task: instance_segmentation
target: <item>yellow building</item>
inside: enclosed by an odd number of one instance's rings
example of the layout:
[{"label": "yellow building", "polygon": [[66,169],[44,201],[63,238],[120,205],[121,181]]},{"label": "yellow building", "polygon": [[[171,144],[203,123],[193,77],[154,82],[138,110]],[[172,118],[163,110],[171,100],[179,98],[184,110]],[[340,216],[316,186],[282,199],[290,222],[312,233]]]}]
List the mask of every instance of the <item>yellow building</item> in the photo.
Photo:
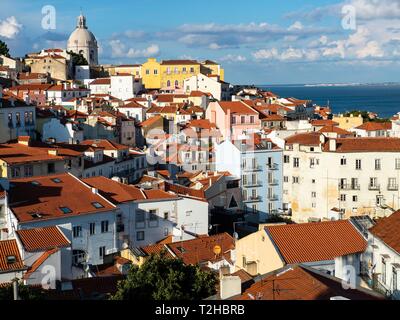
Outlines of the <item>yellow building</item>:
[{"label": "yellow building", "polygon": [[343,114],[336,116],[334,116],[332,120],[335,122],[339,123],[338,127],[345,130],[349,130],[353,128],[357,127],[363,124],[363,119],[361,115],[357,116],[350,115],[349,117],[345,117]]},{"label": "yellow building", "polygon": [[149,58],[142,66],[142,77],[143,83],[146,89],[156,89],[173,90],[178,88],[183,89],[184,85],[184,80],[192,76],[202,73],[207,75],[211,74],[219,76],[222,81],[224,78],[224,70],[217,63],[207,60],[201,63],[193,60],[166,60],[159,62],[154,58]]}]

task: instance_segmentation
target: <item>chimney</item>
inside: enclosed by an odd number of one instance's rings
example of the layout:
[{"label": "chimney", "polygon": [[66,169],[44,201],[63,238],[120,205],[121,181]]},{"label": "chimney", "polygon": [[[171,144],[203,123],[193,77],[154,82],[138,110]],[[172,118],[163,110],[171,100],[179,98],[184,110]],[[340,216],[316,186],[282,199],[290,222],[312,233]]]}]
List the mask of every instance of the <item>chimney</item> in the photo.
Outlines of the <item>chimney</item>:
[{"label": "chimney", "polygon": [[48,155],[50,155],[57,156],[58,154],[58,150],[56,149],[49,149],[48,151]]},{"label": "chimney", "polygon": [[336,139],[330,139],[329,142],[329,151],[336,151],[337,146],[336,141]]},{"label": "chimney", "polygon": [[28,146],[30,145],[30,137],[28,136],[18,136],[18,144],[20,144]]},{"label": "chimney", "polygon": [[241,286],[241,281],[240,277],[236,276],[222,276],[220,280],[220,296],[221,300],[229,299],[230,298],[234,296],[239,295],[242,293]]}]

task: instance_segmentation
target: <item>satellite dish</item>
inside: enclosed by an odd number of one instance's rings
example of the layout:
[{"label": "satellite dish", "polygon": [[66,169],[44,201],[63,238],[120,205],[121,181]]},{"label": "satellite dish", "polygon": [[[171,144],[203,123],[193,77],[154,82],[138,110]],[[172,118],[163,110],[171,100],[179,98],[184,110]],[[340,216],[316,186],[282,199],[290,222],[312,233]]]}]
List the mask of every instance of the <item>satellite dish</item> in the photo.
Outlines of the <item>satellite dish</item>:
[{"label": "satellite dish", "polygon": [[214,246],[214,247],[213,251],[215,255],[219,255],[221,252],[222,251],[221,246],[218,245]]}]

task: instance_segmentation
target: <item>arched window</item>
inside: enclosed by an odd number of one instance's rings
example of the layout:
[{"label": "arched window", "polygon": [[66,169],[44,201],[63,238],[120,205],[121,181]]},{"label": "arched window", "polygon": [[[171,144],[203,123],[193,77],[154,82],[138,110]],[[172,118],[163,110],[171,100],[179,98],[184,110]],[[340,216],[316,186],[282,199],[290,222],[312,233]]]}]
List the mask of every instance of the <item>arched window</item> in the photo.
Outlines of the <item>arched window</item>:
[{"label": "arched window", "polygon": [[167,87],[170,87],[171,85],[171,83],[169,79],[167,82]]},{"label": "arched window", "polygon": [[175,87],[178,87],[179,85],[179,84],[178,80],[175,80]]}]

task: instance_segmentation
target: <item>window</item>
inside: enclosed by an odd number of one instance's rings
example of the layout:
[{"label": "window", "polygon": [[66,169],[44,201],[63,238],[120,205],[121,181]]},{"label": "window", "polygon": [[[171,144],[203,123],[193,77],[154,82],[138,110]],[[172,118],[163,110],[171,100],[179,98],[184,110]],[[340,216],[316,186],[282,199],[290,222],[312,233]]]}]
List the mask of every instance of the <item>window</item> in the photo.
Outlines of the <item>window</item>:
[{"label": "window", "polygon": [[356,165],[355,166],[356,170],[361,170],[361,159],[357,159],[356,161]]},{"label": "window", "polygon": [[341,194],[340,196],[340,200],[341,202],[345,202],[346,200],[346,194]]},{"label": "window", "polygon": [[400,158],[396,158],[395,161],[395,168],[396,170],[400,170]]},{"label": "window", "polygon": [[389,178],[388,181],[388,189],[391,190],[396,190],[397,188],[397,179],[395,178]]},{"label": "window", "polygon": [[299,177],[293,177],[293,184],[298,184],[299,182]]},{"label": "window", "polygon": [[347,164],[347,162],[346,158],[341,158],[340,161],[340,165],[342,165],[342,166]]},{"label": "window", "polygon": [[109,230],[109,224],[108,220],[103,220],[105,221],[101,221],[101,232],[104,233],[108,232]]},{"label": "window", "polygon": [[168,228],[164,228],[164,235],[166,238],[169,234],[169,229]]},{"label": "window", "polygon": [[290,163],[290,156],[286,155],[284,157],[284,163]]},{"label": "window", "polygon": [[175,80],[175,87],[179,87],[179,83],[178,80]]},{"label": "window", "polygon": [[73,229],[73,237],[75,238],[82,237],[82,227],[80,226],[74,226]]},{"label": "window", "polygon": [[293,158],[293,167],[295,168],[299,168],[299,158]]},{"label": "window", "polygon": [[147,76],[148,75],[150,74],[150,70],[148,69],[147,68],[145,72]]},{"label": "window", "polygon": [[106,247],[104,246],[100,247],[99,248],[99,257],[102,258],[105,256]]},{"label": "window", "polygon": [[255,118],[254,120],[254,116],[250,116],[250,123],[252,123],[253,125]]},{"label": "window", "polygon": [[55,172],[55,163],[48,163],[47,167],[48,169],[48,174],[56,173]]},{"label": "window", "polygon": [[154,69],[153,73],[154,71],[154,75],[157,75],[158,74],[158,70],[156,69]]},{"label": "window", "polygon": [[17,127],[21,126],[21,117],[19,112],[17,112],[16,115],[16,126],[19,126]]},{"label": "window", "polygon": [[316,192],[312,192],[311,195],[312,198],[316,198]]},{"label": "window", "polygon": [[358,202],[358,196],[356,195],[355,194],[352,198],[353,202]]},{"label": "window", "polygon": [[33,167],[32,165],[28,165],[24,167],[24,173],[25,177],[32,177],[33,175]]},{"label": "window", "polygon": [[289,181],[289,177],[288,176],[284,176],[283,180],[284,180],[285,183],[288,183]]},{"label": "window", "polygon": [[242,124],[245,123],[245,116],[241,116],[241,122]]},{"label": "window", "polygon": [[194,73],[195,72],[193,67],[191,67],[190,70],[191,73]]},{"label": "window", "polygon": [[375,159],[375,170],[381,170],[381,159]]},{"label": "window", "polygon": [[64,214],[68,214],[72,213],[72,211],[69,207],[61,207],[59,208]]},{"label": "window", "polygon": [[104,206],[98,202],[92,202],[92,206],[96,208],[97,209],[104,208]]},{"label": "window", "polygon": [[398,283],[397,276],[397,271],[396,267],[393,267],[392,272],[392,279],[393,283],[392,288],[393,286],[392,291],[397,291],[398,288],[397,283]]},{"label": "window", "polygon": [[13,264],[17,262],[16,256],[12,255],[10,255],[6,257],[7,263],[8,264]]},{"label": "window", "polygon": [[310,158],[310,168],[314,168],[316,164],[316,159],[314,158]]},{"label": "window", "polygon": [[50,179],[55,183],[58,183],[56,184],[63,182],[58,178],[52,178],[54,179]]},{"label": "window", "polygon": [[136,240],[139,241],[143,241],[145,238],[145,232],[143,231],[138,231],[136,234]]},{"label": "window", "polygon": [[186,216],[190,216],[192,212],[193,211],[186,211]]},{"label": "window", "polygon": [[316,180],[314,179],[312,179],[312,184],[315,184],[316,182]]},{"label": "window", "polygon": [[95,233],[95,223],[93,222],[94,223],[90,223],[89,226],[89,231],[90,235],[94,235]]},{"label": "window", "polygon": [[381,275],[382,279],[381,279],[383,284],[386,284],[386,262],[385,258],[382,258],[382,270]]},{"label": "window", "polygon": [[167,220],[169,219],[169,212],[167,211],[165,212],[164,213],[164,219]]},{"label": "window", "polygon": [[253,213],[257,213],[258,211],[258,206],[255,204],[253,204],[252,207],[252,211]]}]

